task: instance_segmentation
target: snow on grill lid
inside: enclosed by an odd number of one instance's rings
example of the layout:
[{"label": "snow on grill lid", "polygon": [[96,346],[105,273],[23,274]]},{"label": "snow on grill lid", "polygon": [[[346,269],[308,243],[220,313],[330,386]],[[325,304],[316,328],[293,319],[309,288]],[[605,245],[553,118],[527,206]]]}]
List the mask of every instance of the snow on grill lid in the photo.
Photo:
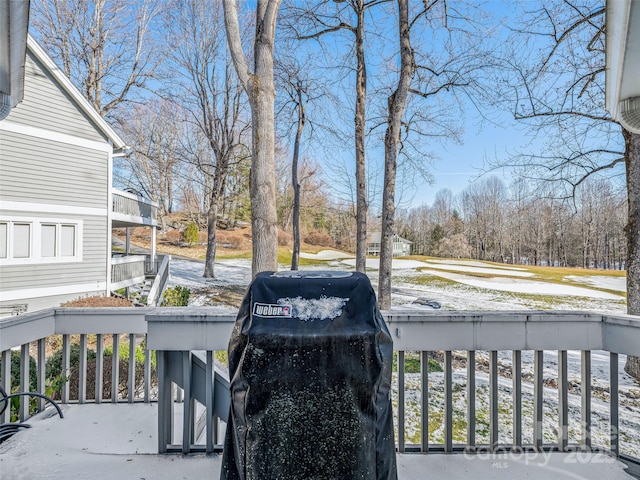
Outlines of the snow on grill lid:
[{"label": "snow on grill lid", "polygon": [[318,299],[309,299],[299,296],[294,298],[284,298],[278,299],[278,305],[290,305],[292,309],[292,316],[304,321],[317,320],[333,320],[342,314],[342,310],[344,306],[349,299],[342,297],[329,297],[323,296]]},{"label": "snow on grill lid", "polygon": [[351,272],[343,271],[337,271],[321,270],[315,271],[311,270],[307,271],[299,271],[301,270],[289,271],[288,270],[276,272],[271,275],[272,277],[289,278],[329,279],[342,278],[347,278],[353,275]]}]

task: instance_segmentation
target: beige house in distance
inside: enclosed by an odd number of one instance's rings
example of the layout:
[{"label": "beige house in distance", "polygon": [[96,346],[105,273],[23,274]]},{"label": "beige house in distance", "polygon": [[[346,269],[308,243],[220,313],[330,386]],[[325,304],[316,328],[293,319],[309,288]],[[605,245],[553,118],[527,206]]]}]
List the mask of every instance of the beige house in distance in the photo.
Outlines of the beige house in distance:
[{"label": "beige house in distance", "polygon": [[[411,248],[412,242],[397,235],[394,235],[393,240],[393,257],[406,256],[411,254]],[[379,256],[381,247],[381,232],[373,232],[368,236],[367,249],[367,255]]]}]

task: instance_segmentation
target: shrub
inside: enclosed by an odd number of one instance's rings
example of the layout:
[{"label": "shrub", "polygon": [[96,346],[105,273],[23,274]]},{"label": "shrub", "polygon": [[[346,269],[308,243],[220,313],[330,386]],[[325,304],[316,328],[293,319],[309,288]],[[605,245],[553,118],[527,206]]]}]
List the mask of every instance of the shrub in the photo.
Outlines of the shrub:
[{"label": "shrub", "polygon": [[332,238],[328,234],[321,232],[317,231],[313,231],[308,233],[304,240],[307,244],[311,245],[331,247],[334,246],[334,242]]},{"label": "shrub", "polygon": [[176,286],[167,288],[163,294],[162,306],[188,306],[190,295],[190,291],[188,288],[180,286]]},{"label": "shrub", "polygon": [[190,222],[185,229],[183,233],[183,238],[185,243],[189,246],[197,245],[199,241],[199,232],[198,225],[194,222]]},{"label": "shrub", "polygon": [[[144,343],[136,345],[135,354],[136,359],[136,363],[144,363],[145,357],[145,348]],[[127,343],[120,343],[119,356],[120,360],[124,360],[128,361],[130,353],[129,347]],[[104,352],[105,357],[113,355],[113,347],[109,345],[105,347]],[[155,365],[155,351],[153,351],[151,361],[152,365]]]},{"label": "shrub", "polygon": [[149,238],[149,231],[148,227],[135,227],[130,229],[130,233],[132,237],[137,238]]},{"label": "shrub", "polygon": [[[46,377],[50,379],[52,378],[56,378],[62,374],[62,349],[57,349],[48,360],[45,367]],[[76,343],[72,343],[70,346],[70,365],[71,367],[79,365],[80,353],[80,345]],[[89,349],[87,351],[87,362],[95,361],[96,355],[95,350]]]},{"label": "shrub", "polygon": [[[421,365],[420,356],[414,352],[408,352],[405,356],[405,373],[421,373]],[[428,373],[437,372],[442,372],[443,370],[441,366],[438,361],[432,358],[428,358]],[[394,372],[398,372],[397,363],[397,353],[394,353],[393,358],[393,363],[392,368]]]},{"label": "shrub", "polygon": [[227,238],[229,246],[234,249],[239,249],[243,247],[245,242],[243,237],[240,235],[234,234],[232,235],[228,235],[228,238]]},{"label": "shrub", "polygon": [[181,244],[182,239],[182,235],[180,231],[176,230],[171,230],[166,233],[166,240],[171,243],[178,246]]},{"label": "shrub", "polygon": [[292,236],[288,233],[282,230],[278,230],[278,245],[282,246],[286,246],[291,244]]},{"label": "shrub", "polygon": [[[80,349],[78,344],[71,344],[69,377],[63,377],[61,372],[62,350],[57,350],[47,363],[47,383],[51,386],[46,393],[54,399],[59,399],[62,388],[67,380],[69,381],[69,398],[73,400],[78,399],[79,391],[79,355]],[[119,376],[118,395],[124,397],[128,394],[129,347],[127,342],[120,344],[118,368]],[[104,399],[111,398],[113,350],[111,346],[106,346],[104,350],[103,362],[102,395]],[[95,399],[96,371],[96,352],[91,349],[87,349],[86,399]],[[134,395],[140,395],[144,387],[144,363],[145,351],[143,345],[137,345],[136,350]],[[157,384],[157,377],[155,369],[155,356],[151,357],[151,385]]]},{"label": "shrub", "polygon": [[[129,307],[134,306],[132,302],[124,298],[115,297],[97,296],[93,296],[81,297],[61,304],[61,307]],[[121,295],[125,295],[124,288]]]},{"label": "shrub", "polygon": [[[11,351],[11,385],[19,385],[20,381],[20,359],[21,355],[19,351]],[[27,387],[27,391],[36,391],[37,387],[37,372],[36,363],[35,359],[31,356],[29,356],[29,384]]]},{"label": "shrub", "polygon": [[240,249],[244,247],[245,243],[245,239],[242,235],[235,233],[230,233],[222,231],[218,231],[216,234],[216,244],[223,246],[233,249]]}]

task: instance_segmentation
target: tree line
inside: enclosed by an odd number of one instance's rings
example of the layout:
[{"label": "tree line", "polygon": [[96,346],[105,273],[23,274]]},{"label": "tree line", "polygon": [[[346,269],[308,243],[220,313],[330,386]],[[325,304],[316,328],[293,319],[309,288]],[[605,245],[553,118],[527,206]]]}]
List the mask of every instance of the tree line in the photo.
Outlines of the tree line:
[{"label": "tree line", "polygon": [[413,242],[412,253],[440,257],[469,258],[513,264],[611,269],[624,269],[626,265],[626,244],[624,228],[626,223],[626,193],[620,190],[611,179],[590,179],[577,190],[575,198],[561,198],[550,194],[543,196],[534,195],[527,181],[519,179],[507,185],[497,177],[492,176],[475,182],[455,196],[447,189],[437,192],[433,204],[403,211],[398,219],[401,236]]}]

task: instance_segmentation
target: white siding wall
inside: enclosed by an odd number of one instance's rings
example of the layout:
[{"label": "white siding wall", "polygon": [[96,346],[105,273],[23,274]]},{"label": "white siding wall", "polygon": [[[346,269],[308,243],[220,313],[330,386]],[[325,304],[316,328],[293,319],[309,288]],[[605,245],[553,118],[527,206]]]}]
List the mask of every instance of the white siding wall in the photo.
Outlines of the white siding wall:
[{"label": "white siding wall", "polygon": [[0,221],[4,218],[33,219],[38,222],[48,218],[62,218],[82,223],[82,257],[72,262],[58,261],[54,263],[28,262],[21,264],[0,261],[0,304],[27,303],[29,311],[59,304],[63,300],[97,292],[107,293],[107,266],[110,256],[108,211],[110,207],[109,188],[109,165],[110,147],[102,135],[89,120],[33,58],[28,54],[25,81],[25,98],[0,125]]},{"label": "white siding wall", "polygon": [[102,141],[106,141],[102,134],[95,128],[85,115],[62,89],[55,83],[50,74],[44,71],[41,64],[28,52],[26,57],[24,95],[24,100],[13,109],[6,120],[56,132],[75,136],[81,138]]},{"label": "white siding wall", "polygon": [[106,209],[108,205],[108,153],[84,147],[0,130],[0,198],[4,201],[14,201],[68,205]]}]

